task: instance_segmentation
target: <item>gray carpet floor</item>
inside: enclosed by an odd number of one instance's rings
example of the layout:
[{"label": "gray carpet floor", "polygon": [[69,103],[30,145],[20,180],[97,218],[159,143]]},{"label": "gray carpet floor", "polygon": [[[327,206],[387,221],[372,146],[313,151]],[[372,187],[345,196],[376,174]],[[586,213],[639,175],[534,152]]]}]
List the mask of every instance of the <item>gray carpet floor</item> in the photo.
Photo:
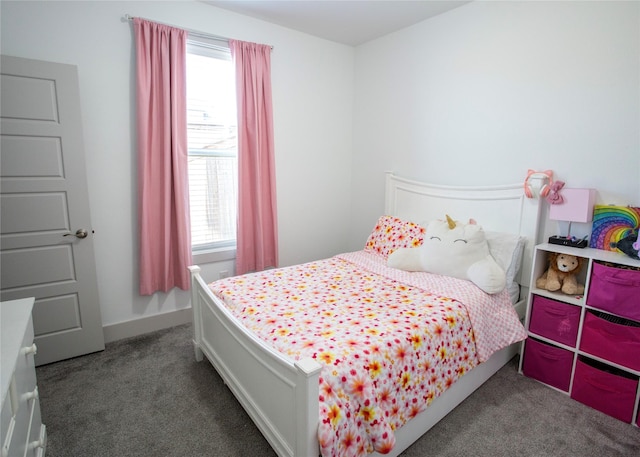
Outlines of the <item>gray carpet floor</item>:
[{"label": "gray carpet floor", "polygon": [[[105,351],[37,368],[42,416],[48,432],[47,457],[150,456],[176,456],[271,457],[275,454],[209,363],[195,361],[191,341],[191,327],[186,325],[108,344]],[[640,456],[640,429],[607,416],[517,373],[517,360],[514,359],[419,440],[401,455],[406,457],[449,456],[533,456]]]}]

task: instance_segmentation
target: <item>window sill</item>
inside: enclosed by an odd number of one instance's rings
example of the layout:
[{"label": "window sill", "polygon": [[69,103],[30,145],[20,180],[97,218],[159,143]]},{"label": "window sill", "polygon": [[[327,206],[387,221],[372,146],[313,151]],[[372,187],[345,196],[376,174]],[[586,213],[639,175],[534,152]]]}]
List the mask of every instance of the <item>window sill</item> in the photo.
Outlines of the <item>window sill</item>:
[{"label": "window sill", "polygon": [[230,246],[222,248],[206,250],[194,251],[192,253],[193,263],[197,265],[219,262],[224,261],[235,260],[236,256],[236,246]]}]

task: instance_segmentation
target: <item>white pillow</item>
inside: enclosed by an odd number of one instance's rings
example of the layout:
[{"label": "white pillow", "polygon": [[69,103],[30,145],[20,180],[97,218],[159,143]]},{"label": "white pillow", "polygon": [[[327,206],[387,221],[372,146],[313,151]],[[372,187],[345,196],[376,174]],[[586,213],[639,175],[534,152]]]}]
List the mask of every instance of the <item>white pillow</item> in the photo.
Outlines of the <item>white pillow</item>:
[{"label": "white pillow", "polygon": [[526,238],[518,235],[498,232],[485,231],[485,237],[489,246],[490,253],[500,267],[504,269],[506,275],[507,287],[513,284],[521,266],[524,248],[526,242]]},{"label": "white pillow", "polygon": [[386,262],[389,267],[410,271],[423,271],[457,278],[470,280],[485,292],[491,294],[498,293],[506,287],[506,270],[500,266],[490,253],[490,249],[482,227],[471,221],[467,224],[453,221],[447,215],[447,220],[434,220],[427,225],[423,244],[417,248],[400,248],[390,254]]}]

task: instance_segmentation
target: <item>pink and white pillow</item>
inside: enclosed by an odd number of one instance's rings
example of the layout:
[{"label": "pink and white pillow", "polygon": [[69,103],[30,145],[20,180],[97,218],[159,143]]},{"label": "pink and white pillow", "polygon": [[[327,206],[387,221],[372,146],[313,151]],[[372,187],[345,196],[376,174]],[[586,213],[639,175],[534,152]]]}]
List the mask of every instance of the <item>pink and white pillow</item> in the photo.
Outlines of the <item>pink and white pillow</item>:
[{"label": "pink and white pillow", "polygon": [[397,249],[402,248],[419,247],[422,243],[427,229],[413,222],[404,220],[397,217],[385,215],[380,217],[365,245],[365,251],[374,252],[386,257]]}]

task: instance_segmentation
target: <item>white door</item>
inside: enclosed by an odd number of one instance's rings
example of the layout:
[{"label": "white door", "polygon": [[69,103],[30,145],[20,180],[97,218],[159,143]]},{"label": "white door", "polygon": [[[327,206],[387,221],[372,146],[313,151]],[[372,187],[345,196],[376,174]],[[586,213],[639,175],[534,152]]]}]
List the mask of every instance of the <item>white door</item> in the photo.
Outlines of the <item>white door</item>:
[{"label": "white door", "polygon": [[98,296],[93,245],[93,233],[90,220],[83,143],[77,70],[75,66],[3,56],[1,60],[0,137],[0,297],[2,301],[35,296],[33,319],[37,349],[36,364],[40,365],[105,349]]}]

